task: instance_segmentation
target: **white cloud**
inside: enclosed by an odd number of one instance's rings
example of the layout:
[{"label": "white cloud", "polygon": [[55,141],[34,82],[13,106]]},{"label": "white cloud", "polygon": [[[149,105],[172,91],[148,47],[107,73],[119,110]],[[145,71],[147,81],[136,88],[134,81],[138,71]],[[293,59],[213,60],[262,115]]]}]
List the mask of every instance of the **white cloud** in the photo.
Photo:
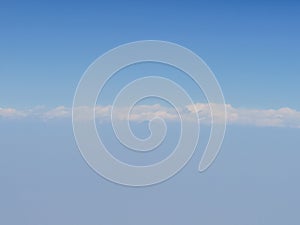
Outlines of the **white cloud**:
[{"label": "white cloud", "polygon": [[27,116],[27,113],[24,111],[20,111],[13,108],[1,108],[0,106],[0,117],[12,118],[25,117]]},{"label": "white cloud", "polygon": [[57,107],[51,110],[45,112],[41,114],[41,117],[45,119],[49,119],[62,118],[70,117],[71,115],[71,109],[64,106],[60,106],[58,107]]},{"label": "white cloud", "polygon": [[[156,105],[139,105],[134,107],[129,115],[129,120],[132,121],[141,121],[150,120],[156,117],[158,117],[162,118],[166,120],[178,120],[178,115],[175,109],[169,107],[165,107],[158,104],[154,104]],[[116,114],[116,118],[122,120],[126,120],[128,117],[127,112],[131,110],[130,109],[126,107],[122,107],[124,108],[119,108],[115,109]]]},{"label": "white cloud", "polygon": [[[227,120],[228,124],[248,125],[266,127],[293,127],[300,128],[300,112],[290,108],[284,107],[286,108],[272,109],[255,109],[235,108],[229,104],[226,104]],[[204,122],[210,122],[211,117],[210,113],[209,104],[198,103],[193,106],[201,119],[202,117]],[[192,113],[195,113],[192,106],[186,106]],[[217,117],[222,115],[220,112],[219,116],[217,112]]]},{"label": "white cloud", "polygon": [[[226,106],[228,124],[247,125],[265,127],[293,127],[300,128],[300,112],[290,108],[270,109],[252,109],[236,108],[228,104]],[[127,114],[129,108],[123,107],[115,109],[115,118],[122,120],[130,119],[128,120],[140,122],[153,119],[155,117],[159,117],[169,121],[176,121],[180,119],[176,110],[172,108],[156,104],[154,105],[138,105],[133,108],[129,116]],[[35,117],[47,120],[62,118],[71,118],[72,113],[72,109],[64,106],[60,106],[49,110],[38,108],[27,110],[19,110],[11,108],[0,108],[0,117],[7,118],[14,118]],[[180,115],[182,119],[191,121],[191,114],[197,113],[200,119],[201,123],[211,123],[210,105],[206,103],[198,103],[193,105],[189,105],[184,108],[178,109]],[[112,108],[112,105],[106,106],[96,106],[95,111],[96,119],[100,121],[109,121]],[[80,118],[75,119],[86,119],[87,112],[94,109],[87,107],[80,107],[75,110],[80,110]],[[217,111],[214,122],[218,122],[218,117],[222,117],[222,113]]]}]

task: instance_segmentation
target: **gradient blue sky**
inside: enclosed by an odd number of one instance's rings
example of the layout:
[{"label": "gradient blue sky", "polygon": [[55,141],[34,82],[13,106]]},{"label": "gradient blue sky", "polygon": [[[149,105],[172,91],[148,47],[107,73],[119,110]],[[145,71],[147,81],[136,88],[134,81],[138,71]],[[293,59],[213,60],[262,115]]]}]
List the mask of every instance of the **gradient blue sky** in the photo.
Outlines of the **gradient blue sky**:
[{"label": "gradient blue sky", "polygon": [[[121,44],[146,39],[155,39],[175,42],[190,49],[203,58],[214,72],[221,85],[227,103],[238,109],[277,109],[287,107],[295,110],[295,115],[289,122],[300,124],[299,84],[300,80],[300,1],[183,1],[179,3],[174,1],[49,1],[14,1],[2,0],[0,4],[0,224],[13,225],[100,225],[162,225],[167,224],[180,225],[184,224],[229,225],[299,225],[300,179],[299,128],[256,126],[236,124],[229,126],[221,153],[213,165],[204,173],[198,173],[197,168],[209,132],[205,126],[201,131],[202,137],[195,155],[189,164],[175,177],[161,184],[145,188],[128,188],[111,183],[97,175],[88,167],[78,151],[73,135],[70,117],[45,120],[33,117],[7,118],[1,115],[1,109],[10,108],[21,110],[43,106],[49,109],[59,106],[71,107],[76,86],[89,64],[103,53]],[[112,146],[115,154],[125,160],[140,160],[139,156],[126,155],[114,138],[109,123],[99,124],[99,131],[104,130],[106,143]],[[104,103],[108,104],[119,87],[128,82],[127,78],[118,81],[116,76],[106,90]],[[191,91],[192,98],[202,100],[201,92],[194,90],[193,84],[184,79],[178,78],[178,82]],[[177,136],[173,128],[163,148],[172,147]],[[147,136],[146,124],[142,123],[135,126],[142,136]],[[168,153],[163,151],[152,157],[161,159]],[[147,69],[149,64],[134,71]],[[152,69],[166,72],[166,68]],[[133,72],[130,68],[124,74]],[[170,123],[171,128],[176,124]]]},{"label": "gradient blue sky", "polygon": [[0,93],[2,106],[19,108],[40,105],[54,106],[61,105],[71,106],[74,91],[78,81],[89,64],[95,59],[106,51],[121,44],[133,41],[147,39],[158,39],[175,42],[191,49],[205,60],[215,73],[222,86],[227,102],[237,107],[274,108],[287,106],[300,110],[297,99],[299,79],[300,35],[300,7],[298,1],[232,1],[228,2],[216,1],[194,1],[178,3],[171,1],[158,2],[152,1],[134,1],[130,2],[98,1],[76,2],[68,1],[1,1],[0,22],[1,29],[0,58],[1,62],[0,73],[1,78]]}]

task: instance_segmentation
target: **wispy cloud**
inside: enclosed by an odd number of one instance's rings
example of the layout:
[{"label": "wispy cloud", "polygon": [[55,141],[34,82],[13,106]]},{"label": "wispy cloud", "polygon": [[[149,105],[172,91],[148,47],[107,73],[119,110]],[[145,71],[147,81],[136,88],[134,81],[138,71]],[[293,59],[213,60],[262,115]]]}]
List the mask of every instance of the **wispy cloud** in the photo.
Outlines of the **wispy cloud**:
[{"label": "wispy cloud", "polygon": [[27,115],[26,111],[22,111],[12,108],[1,108],[0,106],[0,117],[11,118],[15,118],[26,117]]},{"label": "wispy cloud", "polygon": [[[207,124],[211,123],[211,116],[210,105],[206,103],[198,103],[193,105],[189,105],[184,108],[177,109],[177,111],[173,108],[168,107],[157,104],[153,105],[138,105],[134,107],[129,115],[127,113],[129,109],[125,107],[115,108],[115,118],[121,120],[127,120],[140,122],[150,120],[155,117],[159,117],[168,121],[177,121],[181,119],[188,120],[192,122],[198,122],[196,121],[192,121],[193,116],[191,115],[196,113],[200,119],[201,123],[205,123]],[[244,125],[266,127],[289,127],[300,128],[300,111],[297,111],[288,107],[276,109],[254,109],[236,108],[227,103],[226,107],[227,113],[227,120],[228,124]],[[27,110],[19,110],[12,108],[0,108],[0,117],[5,118],[23,118],[32,117],[44,120],[51,120],[56,119],[71,118],[72,114],[72,108],[63,106],[59,106],[49,110],[39,107]],[[112,109],[111,105],[106,106],[96,106],[95,111],[95,116],[98,121],[109,121]],[[80,111],[80,118],[75,118],[82,120],[86,119],[87,112],[94,109],[87,107],[81,107],[76,109]],[[218,122],[218,116],[222,116],[221,112],[216,112],[216,117],[214,122]]]},{"label": "wispy cloud", "polygon": [[[300,128],[300,112],[293,109],[287,107],[276,109],[254,109],[236,108],[227,103],[226,107],[227,115],[227,120],[228,124],[248,125],[266,127],[293,127]],[[192,106],[188,106],[191,112],[198,113],[199,117],[203,119],[204,122],[210,122],[211,119],[209,105],[207,104],[199,103]],[[195,108],[196,112],[191,109]]]},{"label": "wispy cloud", "polygon": [[46,119],[65,118],[71,117],[72,113],[71,115],[72,109],[64,106],[59,106],[55,108],[45,112],[42,112],[40,115],[41,118]]}]

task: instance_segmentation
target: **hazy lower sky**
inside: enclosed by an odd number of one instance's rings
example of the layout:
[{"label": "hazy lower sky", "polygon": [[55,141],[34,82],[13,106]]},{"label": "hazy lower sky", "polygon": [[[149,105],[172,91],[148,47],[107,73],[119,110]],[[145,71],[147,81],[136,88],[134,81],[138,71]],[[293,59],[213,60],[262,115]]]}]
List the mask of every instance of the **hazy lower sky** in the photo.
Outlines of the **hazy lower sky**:
[{"label": "hazy lower sky", "polygon": [[[300,116],[299,92],[300,74],[300,3],[295,1],[164,1],[10,1],[0,1],[0,224],[13,225],[114,225],[118,224],[127,225],[203,224],[212,225],[299,225],[300,177],[299,154]],[[87,67],[98,57],[118,45],[141,40],[162,40],[177,43],[190,49],[204,60],[213,71],[222,88],[228,112],[228,127],[220,154],[210,168],[202,174],[196,171],[208,137],[208,119],[201,128],[200,141],[193,158],[180,173],[163,183],[145,188],[133,188],[114,184],[99,176],[88,166],[80,154],[73,135],[71,119],[71,109],[76,86]],[[187,90],[204,118],[209,118],[209,110],[203,94],[182,72],[160,64],[145,63],[119,71],[108,83],[99,99],[98,131],[115,156],[132,163],[147,163],[159,160],[171,153],[178,136],[178,122],[166,103],[154,99],[142,102],[132,122],[133,128],[141,138],[149,136],[146,121],[158,111],[162,111],[169,127],[165,142],[159,148],[145,156],[129,151],[116,140],[105,107],[110,107],[115,96],[122,87],[137,78],[152,75],[161,75],[178,83]],[[142,109],[148,111],[146,117],[139,117]],[[187,110],[186,117],[192,112]]]}]

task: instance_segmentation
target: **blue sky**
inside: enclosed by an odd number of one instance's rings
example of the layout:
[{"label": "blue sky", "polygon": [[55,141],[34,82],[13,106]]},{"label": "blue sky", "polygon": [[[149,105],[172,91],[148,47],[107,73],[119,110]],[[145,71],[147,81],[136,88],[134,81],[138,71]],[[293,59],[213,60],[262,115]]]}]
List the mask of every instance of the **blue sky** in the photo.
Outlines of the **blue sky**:
[{"label": "blue sky", "polygon": [[[300,3],[296,1],[184,1],[180,3],[172,1],[80,1],[0,1],[0,200],[0,224],[62,224],[66,225],[97,224],[151,225],[178,224],[238,225],[243,224],[260,225],[299,224],[298,210],[300,197],[299,162],[300,107],[299,103],[300,63]],[[169,41],[185,46],[200,56],[214,72],[222,88],[229,112],[229,124],[220,154],[212,166],[204,173],[198,173],[197,167],[208,136],[208,127],[202,128],[200,143],[192,160],[177,176],[161,184],[143,188],[131,188],[114,184],[97,175],[89,168],[77,149],[72,130],[71,117],[71,107],[76,86],[87,67],[98,57],[112,48],[129,42],[149,39]],[[119,88],[146,71],[150,74],[162,72],[167,77],[171,77],[188,90],[195,102],[202,102],[204,96],[189,79],[180,77],[179,72],[160,65],[146,64],[123,70],[112,79],[104,91],[103,99],[98,101],[103,105],[110,105]],[[150,162],[163,158],[169,153],[178,135],[176,121],[167,121],[171,128],[166,141],[158,153],[149,154],[150,158],[146,159],[131,152],[127,155],[123,148],[115,139],[105,113],[99,113],[99,118],[106,118],[98,127],[99,132],[104,131],[104,142],[111,146],[113,154],[129,162]],[[141,137],[147,137],[146,123],[137,118],[134,128]],[[205,104],[200,106],[205,117],[208,112]],[[154,115],[153,111],[149,110],[149,116]]]},{"label": "blue sky", "polygon": [[288,106],[299,110],[299,104],[295,97],[298,93],[299,71],[299,4],[295,1],[284,2],[280,1],[259,1],[243,2],[233,1],[229,3],[209,1],[195,1],[184,3],[175,3],[170,1],[160,2],[144,2],[134,1],[130,4],[119,2],[89,1],[85,3],[43,1],[39,2],[29,1],[24,2],[2,1],[0,18],[1,34],[1,77],[5,77],[1,82],[1,96],[9,96],[1,100],[2,105],[9,107],[27,107],[39,105],[55,106],[60,105],[71,106],[74,91],[80,77],[91,62],[109,49],[128,42],[146,39],[157,39],[175,42],[189,48],[204,59],[214,72],[221,84],[227,101],[235,106],[262,108],[271,107],[275,108]]}]

